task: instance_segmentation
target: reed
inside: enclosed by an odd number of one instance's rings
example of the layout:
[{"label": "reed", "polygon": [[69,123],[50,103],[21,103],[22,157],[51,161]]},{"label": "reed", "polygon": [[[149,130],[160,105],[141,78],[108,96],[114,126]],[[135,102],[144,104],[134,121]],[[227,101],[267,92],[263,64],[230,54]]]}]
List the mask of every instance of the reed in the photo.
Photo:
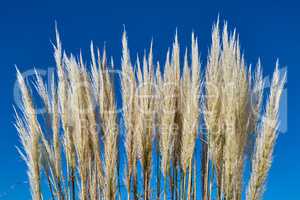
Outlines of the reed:
[{"label": "reed", "polygon": [[[15,125],[19,135],[22,148],[18,149],[27,166],[32,199],[84,200],[145,199],[165,199],[241,200],[244,195],[246,200],[258,200],[263,198],[267,176],[271,166],[274,147],[278,134],[280,100],[285,84],[287,74],[280,74],[278,61],[275,68],[268,98],[264,102],[265,85],[260,59],[254,69],[247,64],[241,51],[237,32],[229,32],[225,21],[222,31],[218,20],[212,29],[212,43],[208,55],[207,62],[202,68],[197,37],[192,34],[190,47],[186,49],[182,60],[177,31],[172,47],[167,51],[165,62],[161,68],[159,62],[155,60],[153,42],[141,60],[138,56],[134,63],[129,51],[126,32],[123,33],[122,41],[121,78],[116,77],[113,72],[119,69],[114,67],[113,60],[108,61],[105,48],[100,52],[92,42],[90,48],[91,58],[87,65],[84,61],[82,55],[76,56],[63,52],[59,35],[56,30],[56,42],[54,46],[54,57],[56,65],[56,72],[47,83],[37,72],[32,85],[17,69],[17,79],[20,90],[20,108],[15,110],[16,121]],[[245,175],[249,161],[251,165],[249,180]],[[44,109],[41,115],[35,107],[41,103]],[[117,102],[121,102],[122,109],[119,113]],[[115,87],[119,81],[122,88]],[[245,189],[243,182],[248,182]],[[120,146],[126,147],[123,152]],[[124,141],[121,135],[124,131]],[[197,177],[200,171],[201,178]]]}]

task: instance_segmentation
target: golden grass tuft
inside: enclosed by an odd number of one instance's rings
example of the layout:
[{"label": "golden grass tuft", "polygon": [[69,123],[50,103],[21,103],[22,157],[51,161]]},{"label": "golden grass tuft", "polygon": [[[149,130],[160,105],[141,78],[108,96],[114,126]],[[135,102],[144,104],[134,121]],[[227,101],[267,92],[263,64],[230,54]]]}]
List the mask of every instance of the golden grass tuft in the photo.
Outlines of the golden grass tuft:
[{"label": "golden grass tuft", "polygon": [[[247,63],[241,51],[237,32],[228,32],[226,21],[221,32],[218,20],[212,30],[212,43],[206,64],[202,69],[197,37],[192,33],[191,47],[187,48],[182,63],[177,32],[171,50],[168,50],[163,68],[155,61],[152,42],[148,53],[145,52],[142,60],[138,57],[134,64],[131,59],[125,30],[122,39],[121,76],[119,80],[111,71],[115,69],[112,58],[109,62],[104,48],[102,53],[91,44],[91,60],[88,66],[83,60],[81,53],[78,57],[63,52],[58,32],[56,30],[56,43],[54,47],[54,56],[56,64],[56,72],[47,86],[42,78],[37,72],[32,88],[17,69],[17,78],[21,94],[20,109],[16,109],[16,126],[23,149],[18,149],[27,166],[32,199],[85,200],[103,199],[107,200],[122,199],[166,199],[241,200],[244,192],[246,200],[257,200],[262,199],[268,172],[271,166],[273,151],[278,132],[278,113],[280,106],[280,100],[286,80],[286,74],[280,75],[278,62],[274,72],[268,99],[263,101],[265,84],[263,80],[262,69],[260,59],[254,71]],[[247,161],[252,163],[249,180],[244,177]],[[38,114],[36,107],[40,100],[44,109],[42,114]],[[122,109],[119,114],[117,106],[118,97],[122,99]],[[265,104],[265,110],[260,122],[261,110]],[[120,81],[121,89],[115,87],[116,81]],[[257,138],[255,144],[251,143],[253,137]],[[35,97],[32,89],[38,91]],[[45,178],[47,185],[41,183]],[[202,178],[197,178],[200,171]],[[122,153],[120,145],[125,148]],[[246,180],[249,184],[244,188]]]}]

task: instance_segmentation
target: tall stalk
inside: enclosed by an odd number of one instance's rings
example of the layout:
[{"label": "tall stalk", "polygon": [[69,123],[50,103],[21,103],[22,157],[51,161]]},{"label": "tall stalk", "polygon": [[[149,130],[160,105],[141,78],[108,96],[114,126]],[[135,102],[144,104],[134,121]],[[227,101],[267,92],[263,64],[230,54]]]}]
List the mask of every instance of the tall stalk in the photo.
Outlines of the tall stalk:
[{"label": "tall stalk", "polygon": [[192,159],[190,159],[189,169],[189,173],[188,186],[188,194],[187,192],[188,196],[188,200],[191,200],[192,190],[191,192],[192,188],[192,166],[193,168],[192,163]]}]

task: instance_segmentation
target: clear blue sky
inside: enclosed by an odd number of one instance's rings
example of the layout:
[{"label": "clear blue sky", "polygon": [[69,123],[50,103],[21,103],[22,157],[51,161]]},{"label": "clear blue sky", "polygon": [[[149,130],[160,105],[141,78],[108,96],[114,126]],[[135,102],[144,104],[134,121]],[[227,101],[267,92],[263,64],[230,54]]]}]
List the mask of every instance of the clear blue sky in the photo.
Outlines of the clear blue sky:
[{"label": "clear blue sky", "polygon": [[176,1],[162,2],[154,0],[146,2],[141,1],[81,1],[49,1],[13,0],[9,1],[1,1],[0,6],[0,144],[0,200],[25,200],[30,198],[28,185],[23,182],[27,180],[24,164],[17,153],[15,147],[18,143],[18,137],[13,125],[13,87],[16,78],[14,64],[18,65],[22,72],[34,67],[45,69],[54,65],[51,42],[54,38],[54,22],[57,21],[64,47],[70,52],[77,53],[81,48],[86,56],[92,39],[96,45],[102,47],[105,41],[109,55],[114,56],[116,65],[120,64],[121,46],[121,36],[124,24],[128,33],[130,50],[135,56],[137,51],[142,53],[144,49],[149,47],[152,37],[154,41],[154,54],[156,58],[162,60],[168,47],[173,39],[177,27],[182,46],[189,44],[191,31],[195,31],[199,38],[202,57],[206,57],[210,42],[210,34],[212,24],[220,13],[220,18],[228,20],[230,28],[236,27],[239,34],[243,50],[248,63],[254,63],[259,56],[262,61],[265,75],[270,74],[274,67],[276,58],[280,58],[280,64],[288,66],[288,83],[287,87],[288,97],[286,104],[288,108],[286,132],[279,135],[274,158],[274,163],[269,177],[265,196],[265,200],[294,200],[299,199],[300,175],[300,135],[299,128],[300,122],[299,95],[300,75],[300,2],[288,0],[281,1],[277,0],[269,1],[254,0],[246,2],[238,1]]}]

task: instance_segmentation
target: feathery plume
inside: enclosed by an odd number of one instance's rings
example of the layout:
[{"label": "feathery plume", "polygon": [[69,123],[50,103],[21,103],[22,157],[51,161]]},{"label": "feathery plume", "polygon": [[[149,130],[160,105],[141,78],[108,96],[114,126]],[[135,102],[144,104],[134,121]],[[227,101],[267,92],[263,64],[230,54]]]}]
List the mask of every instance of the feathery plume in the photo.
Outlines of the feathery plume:
[{"label": "feathery plume", "polygon": [[258,135],[256,141],[256,146],[252,163],[252,170],[247,191],[247,200],[256,200],[261,199],[265,188],[265,183],[267,176],[269,170],[272,162],[273,148],[274,150],[275,143],[277,136],[278,120],[278,116],[280,101],[286,79],[286,75],[284,72],[281,79],[278,67],[278,61],[277,61],[275,70],[274,72],[270,90],[270,95],[267,104],[263,119],[260,126],[258,130]]}]

